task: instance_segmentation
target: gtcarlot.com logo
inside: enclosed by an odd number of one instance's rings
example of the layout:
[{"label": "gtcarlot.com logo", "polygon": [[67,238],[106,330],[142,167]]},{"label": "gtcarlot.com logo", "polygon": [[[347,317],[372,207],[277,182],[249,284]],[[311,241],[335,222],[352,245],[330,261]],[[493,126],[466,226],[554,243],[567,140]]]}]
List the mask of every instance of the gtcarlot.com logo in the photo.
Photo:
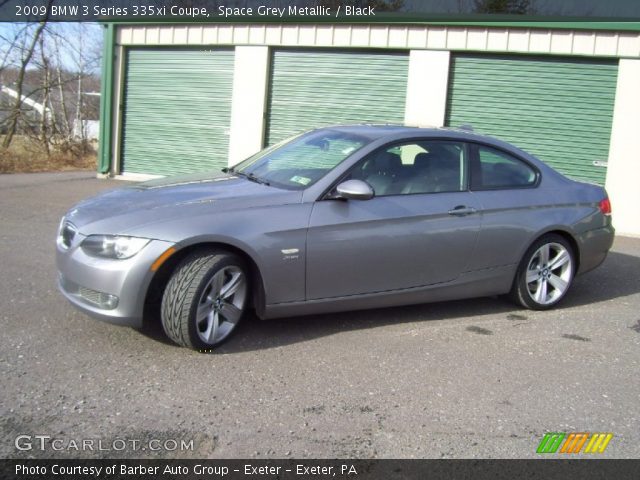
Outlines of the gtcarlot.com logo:
[{"label": "gtcarlot.com logo", "polygon": [[561,433],[556,432],[545,434],[538,447],[536,452],[540,454],[552,454],[556,453],[567,454],[577,454],[582,452],[587,454],[600,453],[604,453],[610,441],[613,437],[613,433]]},{"label": "gtcarlot.com logo", "polygon": [[14,443],[16,449],[20,451],[30,451],[34,450],[45,451],[167,451],[194,451],[194,440],[176,439],[152,439],[116,438],[108,440],[98,439],[73,439],[55,438],[48,435],[33,435],[21,434],[16,437]]}]

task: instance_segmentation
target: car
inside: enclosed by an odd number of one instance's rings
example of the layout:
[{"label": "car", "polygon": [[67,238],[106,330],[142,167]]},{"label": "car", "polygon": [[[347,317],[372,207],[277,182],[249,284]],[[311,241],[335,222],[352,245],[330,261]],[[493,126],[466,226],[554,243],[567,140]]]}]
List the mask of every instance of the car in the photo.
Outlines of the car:
[{"label": "car", "polygon": [[228,339],[249,309],[262,319],[384,307],[507,294],[522,307],[541,310],[555,307],[567,294],[575,276],[597,267],[606,257],[614,238],[609,198],[603,187],[571,180],[533,156],[508,143],[464,129],[427,128],[387,125],[344,125],[311,130],[270,147],[222,172],[198,173],[152,180],[109,191],[76,204],[61,220],[57,238],[58,285],[63,295],[83,312],[106,321],[141,328],[144,319],[160,321],[167,336],[178,345],[208,351]]}]

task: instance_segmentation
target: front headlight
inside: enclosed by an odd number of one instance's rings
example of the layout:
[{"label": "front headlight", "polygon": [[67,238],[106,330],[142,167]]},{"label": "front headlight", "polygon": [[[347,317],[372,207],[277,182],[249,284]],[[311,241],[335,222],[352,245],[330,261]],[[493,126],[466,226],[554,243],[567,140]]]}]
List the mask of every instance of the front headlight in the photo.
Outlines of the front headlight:
[{"label": "front headlight", "polygon": [[91,235],[82,242],[81,247],[86,254],[98,257],[114,259],[126,259],[135,255],[149,243],[150,239],[124,236],[102,235]]},{"label": "front headlight", "polygon": [[70,248],[77,233],[77,228],[70,222],[66,220],[66,217],[63,217],[61,221],[58,229],[57,238],[56,242],[59,247],[64,250],[68,250]]}]

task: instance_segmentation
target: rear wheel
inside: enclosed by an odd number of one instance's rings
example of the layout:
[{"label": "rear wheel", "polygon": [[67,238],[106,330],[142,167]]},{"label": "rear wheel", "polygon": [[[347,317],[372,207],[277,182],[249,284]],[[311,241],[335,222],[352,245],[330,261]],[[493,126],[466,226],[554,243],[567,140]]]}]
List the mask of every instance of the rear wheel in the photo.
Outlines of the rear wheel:
[{"label": "rear wheel", "polygon": [[198,253],[186,258],[178,267],[169,281],[162,300],[161,317],[164,331],[171,340],[180,345],[201,350],[211,349],[221,344],[229,338],[243,317],[247,304],[249,288],[247,271],[244,261],[236,255],[223,252]]},{"label": "rear wheel", "polygon": [[511,293],[512,299],[517,303],[527,308],[541,310],[552,308],[560,302],[571,286],[575,272],[575,255],[569,242],[559,235],[555,234],[548,234],[537,240],[526,252],[519,266]]}]

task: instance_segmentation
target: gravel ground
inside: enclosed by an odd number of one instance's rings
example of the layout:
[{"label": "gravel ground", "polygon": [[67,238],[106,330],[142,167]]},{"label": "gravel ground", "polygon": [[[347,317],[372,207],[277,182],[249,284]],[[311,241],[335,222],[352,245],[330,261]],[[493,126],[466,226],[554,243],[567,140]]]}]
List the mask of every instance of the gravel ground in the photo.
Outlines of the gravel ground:
[{"label": "gravel ground", "polygon": [[[525,312],[499,297],[261,322],[249,317],[235,337],[214,354],[204,355],[171,345],[157,328],[142,332],[98,322],[74,310],[55,290],[54,235],[60,217],[73,203],[93,193],[120,185],[117,181],[99,180],[86,173],[0,175],[1,240],[0,313],[1,323],[0,458],[69,457],[326,458],[509,458],[532,457],[545,431],[613,432],[614,437],[603,456],[631,458],[640,456],[640,383],[638,379],[640,352],[640,239],[617,238],[612,253],[600,269],[578,278],[562,307],[552,312]],[[84,440],[92,440],[94,449],[77,450]],[[49,435],[43,450],[34,435]]]}]

